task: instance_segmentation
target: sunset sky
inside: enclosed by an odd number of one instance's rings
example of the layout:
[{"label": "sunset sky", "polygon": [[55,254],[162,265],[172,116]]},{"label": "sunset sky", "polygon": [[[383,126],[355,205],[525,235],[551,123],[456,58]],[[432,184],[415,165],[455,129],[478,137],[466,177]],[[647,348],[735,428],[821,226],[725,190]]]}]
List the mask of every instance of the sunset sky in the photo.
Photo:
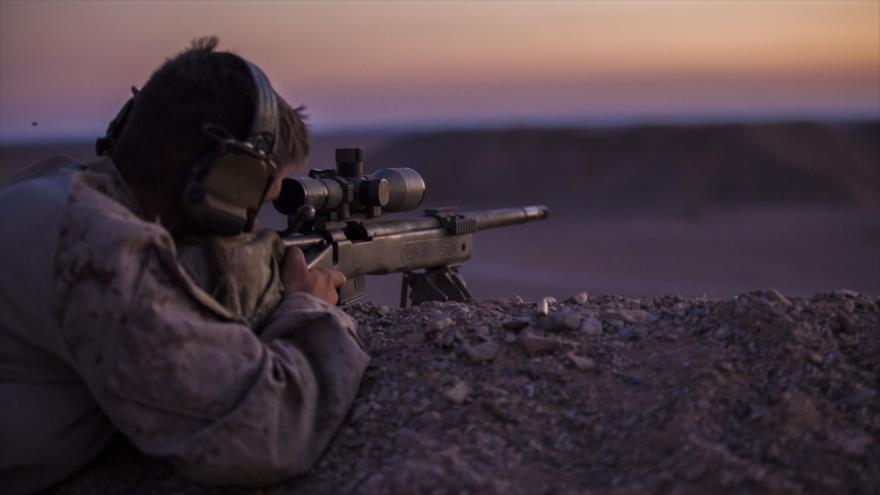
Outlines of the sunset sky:
[{"label": "sunset sky", "polygon": [[278,91],[293,104],[306,104],[316,131],[356,128],[419,128],[445,126],[592,124],[744,118],[880,118],[880,1],[490,2],[166,2],[22,2],[0,1],[0,140],[5,142],[100,135],[133,85],[141,86],[155,67],[200,35],[218,34],[223,49],[230,49],[256,62],[268,73]]}]

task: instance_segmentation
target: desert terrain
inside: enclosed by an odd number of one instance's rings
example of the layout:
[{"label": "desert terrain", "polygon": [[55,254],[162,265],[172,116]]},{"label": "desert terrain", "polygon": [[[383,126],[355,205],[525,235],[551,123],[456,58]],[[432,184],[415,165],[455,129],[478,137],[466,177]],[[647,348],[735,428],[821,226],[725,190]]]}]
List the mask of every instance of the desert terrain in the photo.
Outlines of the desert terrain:
[{"label": "desert terrain", "polygon": [[[345,309],[358,321],[372,361],[348,420],[321,461],[303,478],[261,490],[200,486],[179,476],[168,461],[144,457],[121,438],[83,471],[48,492],[60,495],[113,492],[138,494],[339,493],[877,493],[880,484],[880,248],[880,122],[796,123],[447,131],[411,133],[361,133],[315,136],[310,167],[331,168],[334,147],[364,146],[369,170],[402,165],[420,170],[429,185],[425,206],[458,205],[465,210],[546,203],[551,212],[549,220],[476,234],[474,257],[462,269],[477,302],[428,303],[414,308],[396,309],[399,276],[369,277],[370,299]],[[90,158],[91,142],[0,147],[0,182],[29,162],[52,152]],[[263,226],[280,228],[285,219],[268,208],[260,215]]]},{"label": "desert terrain", "polygon": [[457,493],[486,494],[674,493],[693,494],[720,493],[876,493],[880,480],[880,399],[877,392],[880,375],[880,299],[848,291],[821,293],[809,298],[788,298],[776,291],[761,291],[723,299],[685,299],[674,295],[637,299],[579,293],[567,301],[536,305],[516,297],[475,303],[428,303],[403,310],[361,303],[347,309],[357,319],[372,360],[349,418],[323,458],[305,477],[262,490],[208,487],[185,480],[168,461],[146,458],[120,438],[90,466],[48,493],[59,495],[95,493],[266,494],[356,493],[365,494]]},{"label": "desert terrain", "polygon": [[[462,210],[543,204],[550,208],[549,220],[476,234],[473,257],[462,269],[475,298],[519,296],[532,300],[545,296],[564,297],[578,290],[638,297],[661,294],[689,296],[729,297],[744,291],[773,287],[790,295],[809,296],[820,291],[845,288],[872,294],[880,294],[880,121],[848,123],[792,123],[598,128],[518,129],[317,135],[313,140],[309,168],[332,168],[335,147],[364,147],[367,172],[386,167],[411,167],[423,174],[429,187],[422,207],[459,206]],[[49,154],[64,154],[85,160],[95,155],[91,141],[0,147],[0,183],[20,167]],[[400,281],[397,275],[367,278],[371,303],[396,305]],[[281,229],[285,220],[269,206],[261,212],[261,225]]]}]

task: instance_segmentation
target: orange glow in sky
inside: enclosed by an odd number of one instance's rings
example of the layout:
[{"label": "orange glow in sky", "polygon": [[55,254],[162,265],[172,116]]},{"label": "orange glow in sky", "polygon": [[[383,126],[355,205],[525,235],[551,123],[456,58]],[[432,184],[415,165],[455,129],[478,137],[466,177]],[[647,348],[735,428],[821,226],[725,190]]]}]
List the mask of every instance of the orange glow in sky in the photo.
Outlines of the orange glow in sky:
[{"label": "orange glow in sky", "polygon": [[118,2],[0,2],[0,140],[99,135],[133,85],[142,86],[152,70],[199,35],[218,34],[223,49],[230,49],[256,62],[268,73],[278,91],[293,104],[306,103],[317,130],[334,128],[595,122],[745,117],[880,117],[880,1],[559,2]]}]

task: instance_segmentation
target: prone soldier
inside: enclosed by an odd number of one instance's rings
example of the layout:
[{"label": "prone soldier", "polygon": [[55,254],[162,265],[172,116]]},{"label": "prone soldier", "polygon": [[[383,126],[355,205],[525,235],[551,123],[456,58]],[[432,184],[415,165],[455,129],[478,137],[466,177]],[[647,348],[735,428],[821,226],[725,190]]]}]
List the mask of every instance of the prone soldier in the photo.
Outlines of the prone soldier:
[{"label": "prone soldier", "polygon": [[33,492],[54,484],[85,466],[119,432],[144,453],[169,459],[185,476],[209,484],[266,485],[306,472],[326,447],[354,400],[368,360],[355,331],[355,323],[334,305],[345,276],[331,269],[308,269],[300,249],[286,249],[276,233],[252,230],[260,204],[277,196],[284,169],[302,165],[308,152],[308,136],[301,109],[293,109],[273,90],[262,70],[235,54],[215,51],[217,38],[203,38],[162,65],[124,107],[98,143],[100,159],[85,164],[55,157],[27,167],[0,189],[0,303],[0,439],[0,485],[5,493]]}]

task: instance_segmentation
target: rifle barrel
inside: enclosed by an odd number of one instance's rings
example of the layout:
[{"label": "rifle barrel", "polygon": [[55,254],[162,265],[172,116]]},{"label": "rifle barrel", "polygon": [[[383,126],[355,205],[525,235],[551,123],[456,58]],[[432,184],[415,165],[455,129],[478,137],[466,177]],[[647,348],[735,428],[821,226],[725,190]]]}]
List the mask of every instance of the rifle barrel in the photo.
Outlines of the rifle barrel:
[{"label": "rifle barrel", "polygon": [[[476,223],[476,230],[483,230],[527,222],[533,220],[539,220],[548,218],[548,207],[541,205],[505,208],[460,213],[465,217],[474,219]],[[413,218],[390,220],[365,224],[366,231],[370,237],[381,237],[433,229],[444,229],[443,224],[438,218],[431,216],[422,216]],[[295,246],[305,250],[311,248],[326,245],[327,241],[324,236],[316,234],[309,235],[294,235],[283,238],[285,246]]]},{"label": "rifle barrel", "polygon": [[547,207],[542,205],[535,205],[533,206],[505,208],[472,212],[466,215],[476,217],[477,230],[482,230],[527,222],[525,221],[547,219],[549,211]]}]

